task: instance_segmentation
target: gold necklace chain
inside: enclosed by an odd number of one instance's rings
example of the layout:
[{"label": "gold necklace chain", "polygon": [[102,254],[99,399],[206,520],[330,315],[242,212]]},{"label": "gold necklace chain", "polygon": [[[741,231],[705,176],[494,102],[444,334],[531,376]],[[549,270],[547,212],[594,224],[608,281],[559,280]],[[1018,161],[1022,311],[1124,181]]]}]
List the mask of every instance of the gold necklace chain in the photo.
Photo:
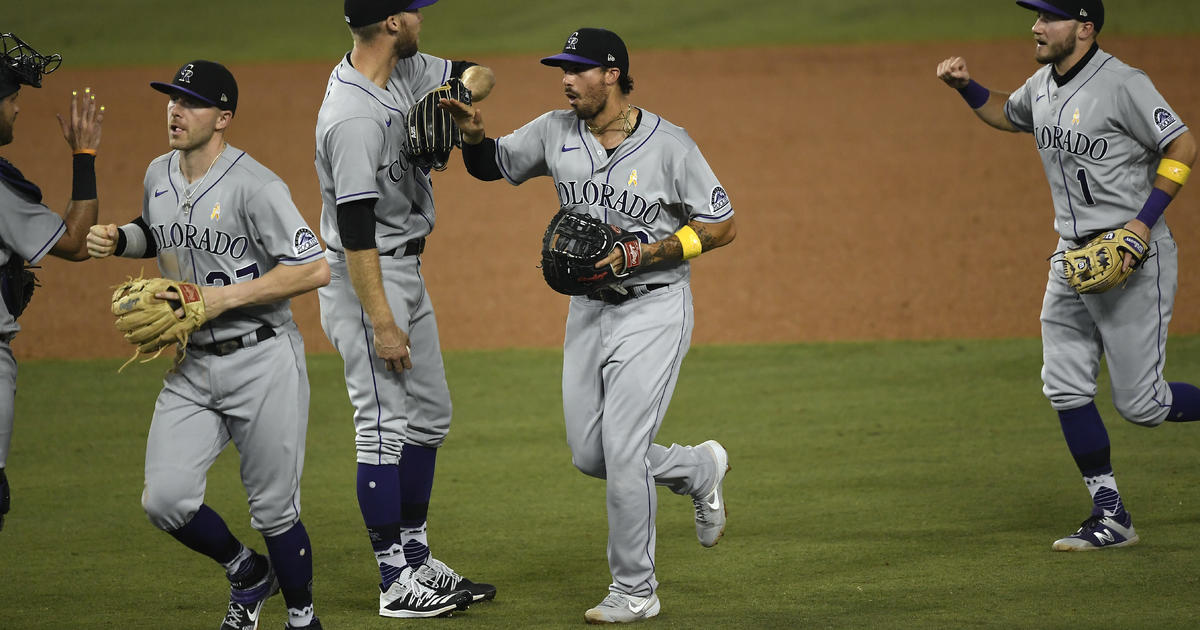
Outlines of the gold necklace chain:
[{"label": "gold necklace chain", "polygon": [[190,193],[185,193],[184,212],[190,212],[192,208],[191,199],[202,186],[211,170],[226,148],[227,144],[223,142],[221,149],[217,154],[202,177],[192,189]]},{"label": "gold necklace chain", "polygon": [[630,103],[624,111],[604,125],[600,127],[596,127],[587,122],[586,125],[589,131],[593,134],[598,136],[606,132],[615,122],[622,121],[622,130],[627,137],[633,133],[633,125],[629,118],[634,108]]}]

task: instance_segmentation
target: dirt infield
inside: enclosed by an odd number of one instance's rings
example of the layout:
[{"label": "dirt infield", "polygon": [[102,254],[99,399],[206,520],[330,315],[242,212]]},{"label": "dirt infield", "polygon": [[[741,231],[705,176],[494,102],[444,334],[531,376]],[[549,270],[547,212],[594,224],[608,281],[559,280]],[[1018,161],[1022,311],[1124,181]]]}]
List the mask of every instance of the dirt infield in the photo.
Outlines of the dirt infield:
[{"label": "dirt infield", "polygon": [[[698,259],[693,268],[697,311],[696,343],[1035,336],[1047,258],[1055,244],[1048,189],[1030,137],[997,133],[977,121],[958,97],[933,76],[936,63],[951,54],[962,54],[982,83],[1008,92],[1035,70],[1031,44],[999,42],[634,53],[635,103],[689,129],[726,187],[737,211],[739,238],[729,247]],[[456,157],[450,169],[434,178],[440,216],[423,261],[446,349],[560,345],[567,300],[545,288],[536,265],[541,232],[557,203],[548,179],[517,187],[474,181]],[[1,152],[44,189],[48,205],[61,212],[69,193],[69,156],[54,119],[72,88],[91,86],[108,108],[99,165],[102,222],[125,223],[139,213],[145,165],[165,150],[165,99],[146,84],[169,78],[177,65],[53,74],[42,90],[23,89],[15,142]],[[233,66],[242,93],[229,140],[281,175],[314,229],[321,208],[313,165],[313,125],[332,60],[328,64]],[[43,285],[21,321],[24,330],[13,344],[19,358],[123,357],[128,350],[111,325],[109,287],[129,274],[157,271],[139,260],[93,261],[78,265],[48,258],[39,274]],[[498,87],[482,107],[491,135],[506,133],[547,110],[564,107],[557,73],[528,57],[478,58],[497,72]],[[1200,75],[1195,38],[1104,41],[1105,49],[1147,72],[1185,120],[1200,121],[1200,85],[1185,78]],[[1181,282],[1172,333],[1200,333],[1200,244],[1197,194],[1186,190],[1166,214],[1180,244]],[[320,328],[316,297],[296,299],[295,311],[310,351],[332,351]]]}]

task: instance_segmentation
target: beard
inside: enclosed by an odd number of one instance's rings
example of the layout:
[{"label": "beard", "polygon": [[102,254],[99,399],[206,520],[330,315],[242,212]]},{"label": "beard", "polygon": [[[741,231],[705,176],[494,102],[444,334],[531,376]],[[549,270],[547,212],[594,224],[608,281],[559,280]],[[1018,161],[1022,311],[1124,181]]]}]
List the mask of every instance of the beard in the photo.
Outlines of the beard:
[{"label": "beard", "polygon": [[1075,53],[1077,41],[1075,37],[1071,38],[1061,43],[1046,45],[1042,51],[1034,54],[1036,61],[1043,64],[1056,64]]},{"label": "beard", "polygon": [[406,59],[412,57],[418,52],[419,42],[419,36],[415,33],[405,28],[403,34],[405,37],[397,39],[394,48],[394,52],[399,59]]}]

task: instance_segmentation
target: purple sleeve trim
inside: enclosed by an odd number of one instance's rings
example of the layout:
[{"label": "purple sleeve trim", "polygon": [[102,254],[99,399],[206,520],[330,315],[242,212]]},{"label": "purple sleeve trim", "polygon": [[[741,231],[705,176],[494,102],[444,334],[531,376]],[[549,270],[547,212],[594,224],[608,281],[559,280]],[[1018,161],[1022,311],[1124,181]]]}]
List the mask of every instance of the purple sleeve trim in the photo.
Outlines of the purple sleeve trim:
[{"label": "purple sleeve trim", "polygon": [[1135,218],[1149,227],[1153,227],[1161,217],[1167,207],[1173,198],[1167,193],[1159,188],[1155,187],[1151,192],[1143,207]]},{"label": "purple sleeve trim", "polygon": [[378,197],[379,193],[376,191],[365,191],[363,192],[353,193],[340,196],[335,199],[337,203],[356,198],[365,198],[371,196]]},{"label": "purple sleeve trim", "polygon": [[286,264],[290,265],[307,263],[316,258],[324,256],[324,249],[317,247],[312,254],[301,257],[281,257],[277,260],[282,264]]},{"label": "purple sleeve trim", "polygon": [[689,220],[693,220],[704,223],[722,223],[735,213],[731,207],[724,212],[718,215],[694,215],[689,217]]},{"label": "purple sleeve trim", "polygon": [[520,183],[515,180],[510,174],[501,159],[500,146],[500,139],[497,139],[495,143],[495,160],[506,180],[513,185],[519,185]]},{"label": "purple sleeve trim", "polygon": [[31,263],[36,263],[42,259],[58,241],[65,232],[66,228],[65,222],[62,222],[54,234],[34,255],[29,261]]},{"label": "purple sleeve trim", "polygon": [[1177,129],[1172,132],[1159,141],[1158,148],[1161,150],[1168,144],[1175,139],[1181,134],[1186,131],[1188,131],[1188,127],[1185,125],[1180,125]]},{"label": "purple sleeve trim", "polygon": [[990,91],[972,79],[969,81],[968,85],[963,88],[958,89],[960,94],[972,109],[978,109],[988,102],[990,95]]}]

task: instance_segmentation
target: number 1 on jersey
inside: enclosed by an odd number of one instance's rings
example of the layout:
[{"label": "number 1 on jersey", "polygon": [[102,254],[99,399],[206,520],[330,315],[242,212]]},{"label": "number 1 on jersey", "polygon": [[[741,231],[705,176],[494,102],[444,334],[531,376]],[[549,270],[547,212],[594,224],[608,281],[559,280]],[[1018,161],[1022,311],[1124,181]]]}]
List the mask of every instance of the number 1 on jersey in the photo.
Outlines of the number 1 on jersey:
[{"label": "number 1 on jersey", "polygon": [[1088,206],[1092,206],[1096,205],[1090,190],[1085,169],[1080,168],[1077,172],[1077,179],[1080,185],[1081,191],[1085,202]]}]

